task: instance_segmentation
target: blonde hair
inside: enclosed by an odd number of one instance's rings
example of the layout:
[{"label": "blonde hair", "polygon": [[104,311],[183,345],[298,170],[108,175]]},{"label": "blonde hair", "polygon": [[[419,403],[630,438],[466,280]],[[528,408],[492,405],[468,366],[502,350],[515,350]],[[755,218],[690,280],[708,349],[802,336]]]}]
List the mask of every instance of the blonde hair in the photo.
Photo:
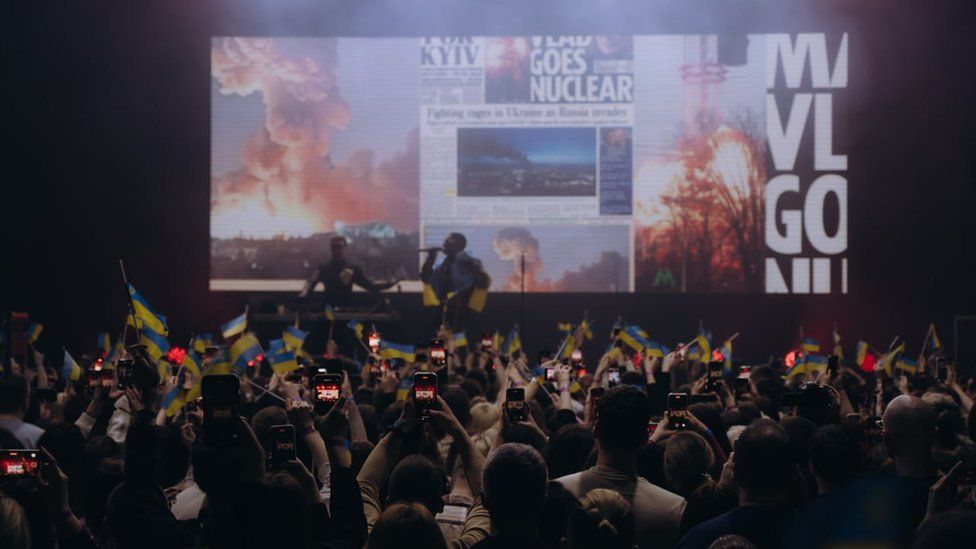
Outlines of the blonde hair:
[{"label": "blonde hair", "polygon": [[471,417],[471,427],[470,432],[473,434],[478,434],[487,430],[496,424],[500,418],[500,412],[496,406],[487,402],[480,402],[470,407]]},{"label": "blonde hair", "polygon": [[12,549],[28,549],[31,545],[30,527],[25,512],[19,503],[13,499],[0,494],[0,546]]},{"label": "blonde hair", "polygon": [[579,499],[579,508],[576,512],[581,520],[570,520],[568,531],[570,548],[597,546],[611,548],[632,546],[635,530],[635,525],[630,505],[626,499],[616,491],[598,488],[590,491]]}]

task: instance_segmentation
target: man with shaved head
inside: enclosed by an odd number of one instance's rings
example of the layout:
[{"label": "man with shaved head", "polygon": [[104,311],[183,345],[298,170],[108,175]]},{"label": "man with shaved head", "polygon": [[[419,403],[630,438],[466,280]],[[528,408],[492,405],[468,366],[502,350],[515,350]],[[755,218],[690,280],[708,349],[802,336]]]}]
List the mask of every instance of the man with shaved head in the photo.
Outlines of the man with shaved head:
[{"label": "man with shaved head", "polygon": [[881,422],[883,436],[888,452],[893,460],[898,484],[899,502],[905,506],[905,517],[901,525],[904,529],[902,539],[909,539],[925,516],[929,490],[938,478],[932,455],[932,446],[935,435],[935,416],[933,408],[919,397],[907,395],[901,395],[892,400],[886,408]]}]

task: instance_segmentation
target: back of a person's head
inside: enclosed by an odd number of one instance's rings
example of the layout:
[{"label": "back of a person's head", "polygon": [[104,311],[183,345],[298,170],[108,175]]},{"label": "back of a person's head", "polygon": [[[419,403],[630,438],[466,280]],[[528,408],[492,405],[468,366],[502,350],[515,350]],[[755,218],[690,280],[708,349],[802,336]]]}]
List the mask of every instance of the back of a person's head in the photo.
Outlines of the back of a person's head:
[{"label": "back of a person's head", "polygon": [[615,491],[604,489],[593,489],[579,499],[579,506],[571,515],[568,528],[568,546],[572,549],[583,549],[593,547],[617,549],[629,549],[634,546],[635,521],[629,504],[625,498]]},{"label": "back of a person's head", "polygon": [[551,547],[559,547],[563,540],[567,535],[567,528],[570,514],[574,508],[578,507],[577,499],[561,483],[554,481],[548,481],[546,489],[546,496],[542,510],[539,528],[539,537]]},{"label": "back of a person's head", "polygon": [[367,440],[365,441],[355,441],[350,443],[351,462],[351,467],[353,474],[358,475],[363,465],[375,446],[372,442]]},{"label": "back of a person's head", "polygon": [[469,399],[474,399],[478,397],[484,397],[485,393],[481,385],[472,379],[464,378],[459,384],[460,389],[464,391],[468,396]]},{"label": "back of a person's head", "polygon": [[290,547],[296,547],[307,546],[311,538],[311,528],[309,511],[313,502],[307,490],[297,478],[290,471],[280,470],[270,475],[267,480],[268,492],[267,508],[269,515],[267,519],[270,524],[274,524],[277,531],[276,540],[281,546]]},{"label": "back of a person's head", "polygon": [[969,509],[955,509],[936,514],[924,521],[918,531],[914,542],[913,549],[959,549],[972,547],[973,541],[976,537],[976,511]]},{"label": "back of a person's head", "polygon": [[933,411],[937,440],[942,447],[954,447],[958,442],[958,436],[963,430],[965,426],[960,407],[952,397],[942,392],[931,389],[921,396],[923,401],[932,406]]},{"label": "back of a person's head", "polygon": [[797,416],[789,416],[782,419],[780,423],[786,431],[790,440],[790,454],[796,464],[805,470],[808,467],[809,459],[808,451],[810,439],[817,429],[817,424],[805,417]]},{"label": "back of a person's head", "polygon": [[856,439],[843,427],[839,425],[827,425],[817,429],[809,441],[809,459],[813,473],[827,482],[832,484],[841,483],[855,477],[860,473],[864,458],[861,448]]},{"label": "back of a person's head", "polygon": [[255,413],[250,422],[250,425],[257,439],[264,448],[270,448],[270,434],[272,426],[288,424],[289,420],[285,409],[278,406],[267,406]]},{"label": "back of a person's head", "polygon": [[501,532],[525,532],[537,527],[539,516],[546,493],[546,485],[548,478],[545,462],[539,452],[530,446],[522,444],[509,443],[500,445],[488,455],[482,476],[484,506],[489,510],[493,525]]},{"label": "back of a person's head", "polygon": [[520,423],[508,423],[501,431],[500,436],[503,443],[516,443],[529,445],[541,453],[544,449],[546,444],[546,439],[544,435],[534,428]]},{"label": "back of a person's head", "polygon": [[443,509],[443,496],[447,483],[443,470],[437,466],[427,458],[419,454],[412,454],[401,460],[394,468],[390,475],[389,482],[388,501],[392,503],[405,502],[416,502],[426,506],[431,513],[436,514]]},{"label": "back of a person's head", "polygon": [[714,464],[714,454],[706,441],[702,436],[690,431],[681,431],[668,438],[665,444],[664,463],[664,471],[668,486],[673,492],[686,497],[706,480],[708,472]]},{"label": "back of a person's head", "polygon": [[397,503],[387,507],[379,517],[367,540],[366,549],[399,549],[405,547],[411,547],[435,549],[446,548],[446,543],[439,526],[433,516],[425,506],[417,503]]},{"label": "back of a person's head", "polygon": [[480,402],[472,406],[470,411],[471,421],[470,430],[472,434],[476,434],[481,433],[489,429],[497,423],[500,416],[498,409],[495,405],[487,402]]},{"label": "back of a person's head", "polygon": [[597,415],[595,429],[601,450],[609,452],[634,451],[646,443],[648,435],[647,428],[651,415],[650,404],[644,392],[630,386],[618,386],[607,392],[596,404]]},{"label": "back of a person's head", "polygon": [[110,495],[117,486],[122,483],[124,476],[124,461],[118,457],[110,457],[101,460],[95,465],[87,479],[87,485],[84,496],[84,517],[88,528],[96,536],[100,534],[104,526],[108,500]]},{"label": "back of a person's head", "polygon": [[729,534],[720,537],[713,541],[708,547],[708,549],[757,549],[757,546],[750,540],[742,536]]},{"label": "back of a person's head", "polygon": [[924,448],[928,448],[934,436],[936,418],[933,407],[918,397],[909,395],[900,395],[889,402],[882,417],[886,439],[890,451],[897,453],[906,451],[917,452]]},{"label": "back of a person's head", "polygon": [[735,480],[744,489],[762,492],[787,492],[795,467],[790,451],[788,434],[778,422],[764,418],[755,421],[740,434],[735,442],[733,463]]},{"label": "back of a person's head", "polygon": [[460,389],[450,389],[441,394],[441,397],[446,403],[461,425],[467,429],[471,422],[470,402],[467,393]]},{"label": "back of a person's head", "polygon": [[76,472],[80,464],[85,442],[85,438],[78,427],[73,424],[57,424],[48,427],[38,441],[38,445],[49,451],[57,461],[59,466],[69,477]]},{"label": "back of a person's head", "polygon": [[585,468],[586,461],[595,445],[595,439],[591,430],[581,425],[564,425],[554,435],[550,437],[543,453],[546,461],[550,477],[555,479],[581,471]]},{"label": "back of a person's head", "polygon": [[14,414],[26,410],[27,399],[28,395],[28,385],[25,378],[18,374],[14,374],[9,376],[0,376],[0,414]]},{"label": "back of a person's head", "polygon": [[31,530],[27,515],[19,503],[10,497],[0,494],[0,547],[12,549],[31,549]]}]

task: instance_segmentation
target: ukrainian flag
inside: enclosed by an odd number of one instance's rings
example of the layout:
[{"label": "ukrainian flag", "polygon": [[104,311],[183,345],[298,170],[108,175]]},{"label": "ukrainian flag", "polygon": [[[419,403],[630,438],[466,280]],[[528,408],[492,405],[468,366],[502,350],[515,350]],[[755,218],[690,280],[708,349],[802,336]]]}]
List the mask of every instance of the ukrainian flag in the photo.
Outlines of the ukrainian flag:
[{"label": "ukrainian flag", "polygon": [[427,283],[423,283],[422,290],[422,300],[423,306],[428,307],[435,307],[440,305],[440,301],[432,287]]},{"label": "ukrainian flag", "polygon": [[142,327],[140,331],[140,342],[146,346],[147,353],[155,360],[159,361],[163,354],[167,353],[170,349],[170,345],[166,337],[152,329],[148,324]]},{"label": "ukrainian flag", "polygon": [[571,357],[572,353],[576,348],[577,344],[574,335],[570,333],[571,334],[567,334],[560,356],[556,358],[563,359],[567,359]]},{"label": "ukrainian flag", "polygon": [[[156,332],[167,336],[169,332],[166,322],[166,317],[158,314],[154,311],[145,299],[136,289],[132,284],[127,284],[132,306],[134,311],[135,317],[151,328]],[[131,322],[135,327],[135,321]]]},{"label": "ukrainian flag", "polygon": [[302,348],[304,341],[308,334],[295,326],[289,326],[282,332],[282,338],[287,348],[294,350]]},{"label": "ukrainian flag", "polygon": [[213,336],[209,332],[195,337],[192,342],[192,350],[202,355],[206,352],[206,348],[214,345]]},{"label": "ukrainian flag", "polygon": [[819,344],[814,338],[804,338],[801,344],[802,348],[805,353],[817,353],[821,350]]},{"label": "ukrainian flag", "polygon": [[834,347],[833,354],[837,356],[839,360],[843,360],[843,350],[841,344],[841,336],[835,329],[832,333],[834,342]]},{"label": "ukrainian flag", "polygon": [[934,323],[929,325],[929,332],[927,335],[927,341],[926,348],[922,351],[927,355],[936,352],[942,349],[942,345],[935,328]]},{"label": "ukrainian flag", "polygon": [[330,305],[327,304],[325,308],[325,315],[326,319],[330,322],[334,322],[335,320],[335,313],[334,308]]},{"label": "ukrainian flag", "polygon": [[97,337],[97,348],[101,350],[107,354],[111,349],[111,344],[110,337],[108,333],[99,333]]},{"label": "ukrainian flag", "polygon": [[821,355],[807,354],[804,357],[804,361],[808,372],[825,372],[827,367],[828,361],[827,357]]},{"label": "ukrainian flag", "polygon": [[193,349],[187,351],[181,364],[181,366],[191,373],[195,380],[202,377],[201,362],[199,356],[195,353]]},{"label": "ukrainian flag", "polygon": [[503,342],[503,339],[500,333],[496,330],[493,335],[492,342],[492,347],[496,352],[500,350]]},{"label": "ukrainian flag", "polygon": [[285,350],[275,354],[267,355],[268,361],[270,362],[272,370],[279,375],[284,375],[299,368],[294,351]]},{"label": "ukrainian flag", "polygon": [[406,400],[409,393],[413,386],[413,380],[412,376],[406,376],[400,380],[397,388],[396,395],[396,400],[401,401]]},{"label": "ukrainian flag", "polygon": [[647,356],[652,357],[662,358],[670,352],[668,348],[662,345],[655,341],[651,341],[649,340],[645,349]]},{"label": "ukrainian flag", "polygon": [[807,363],[802,361],[797,361],[784,375],[785,378],[789,378],[806,373],[807,369]]},{"label": "ukrainian flag", "polygon": [[231,370],[231,363],[226,349],[221,349],[220,352],[215,355],[210,359],[210,363],[203,375],[224,375],[232,373]]},{"label": "ukrainian flag", "polygon": [[903,356],[899,356],[895,363],[895,368],[902,371],[906,372],[910,374],[915,374],[917,371],[917,361],[907,357]]},{"label": "ukrainian flag", "polygon": [[122,355],[124,348],[123,344],[121,340],[118,340],[105,358],[104,364],[109,365],[114,364]]},{"label": "ukrainian flag", "polygon": [[886,354],[881,358],[875,366],[875,370],[883,370],[891,377],[893,377],[893,369],[896,357],[904,352],[905,346],[904,341],[902,343]]},{"label": "ukrainian flag", "polygon": [[453,338],[455,347],[455,349],[466,347],[468,346],[468,342],[465,331],[462,331],[457,333],[453,334]]},{"label": "ukrainian flag", "polygon": [[504,341],[500,354],[503,356],[510,356],[515,352],[521,350],[521,343],[519,334],[517,330],[512,329]]},{"label": "ukrainian flag", "polygon": [[582,331],[584,336],[586,340],[591,340],[593,337],[592,327],[587,319],[584,319],[579,327]]},{"label": "ukrainian flag", "polygon": [[698,352],[689,351],[689,358],[705,362],[711,360],[711,344],[706,334],[700,333],[692,342],[689,346],[698,349]]},{"label": "ukrainian flag", "polygon": [[76,381],[76,380],[80,379],[82,373],[82,369],[78,364],[71,356],[65,348],[64,352],[62,372],[62,377],[66,380]]},{"label": "ukrainian flag", "polygon": [[269,346],[267,350],[268,354],[276,354],[282,351],[286,350],[284,340],[282,339],[276,339],[274,340],[270,340],[268,343]]},{"label": "ukrainian flag", "polygon": [[733,357],[732,339],[727,339],[722,345],[721,351],[723,356],[724,362],[724,368],[727,372],[731,372],[733,364],[732,355]]},{"label": "ukrainian flag", "polygon": [[185,403],[186,392],[178,383],[165,395],[160,407],[165,410],[167,417],[173,417]]},{"label": "ukrainian flag", "polygon": [[244,313],[224,324],[221,327],[222,336],[226,339],[242,333],[247,329],[247,312],[245,311]]},{"label": "ukrainian flag", "polygon": [[44,329],[43,325],[36,322],[31,322],[27,332],[28,340],[31,344],[35,343]]},{"label": "ukrainian flag", "polygon": [[568,333],[572,331],[572,323],[558,322],[557,324],[557,328],[560,332],[564,333]]},{"label": "ukrainian flag", "polygon": [[636,325],[628,325],[618,333],[618,338],[626,344],[636,351],[641,351],[648,345],[648,333]]},{"label": "ukrainian flag", "polygon": [[382,358],[392,359],[393,358],[401,358],[407,362],[412,363],[416,361],[416,357],[414,347],[409,345],[401,345],[381,340],[379,349],[379,353]]},{"label": "ukrainian flag", "polygon": [[364,326],[362,323],[356,320],[350,320],[347,325],[355,334],[358,339],[362,339],[363,336]]},{"label": "ukrainian flag", "polygon": [[257,337],[252,332],[247,332],[240,337],[230,348],[230,360],[233,371],[239,375],[245,370],[249,362],[254,360],[264,352]]},{"label": "ukrainian flag", "polygon": [[859,340],[856,346],[856,362],[859,367],[863,365],[867,355],[869,351],[869,345],[865,342],[863,340]]}]

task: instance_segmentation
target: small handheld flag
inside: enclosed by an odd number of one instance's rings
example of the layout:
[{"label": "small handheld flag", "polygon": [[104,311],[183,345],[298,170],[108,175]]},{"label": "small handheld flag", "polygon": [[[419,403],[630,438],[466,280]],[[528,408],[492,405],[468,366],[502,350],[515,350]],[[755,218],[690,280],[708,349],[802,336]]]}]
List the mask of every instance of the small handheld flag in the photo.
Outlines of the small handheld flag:
[{"label": "small handheld flag", "polygon": [[169,340],[163,335],[155,331],[150,325],[145,324],[140,331],[140,342],[146,346],[146,351],[153,359],[158,361],[162,355],[168,352],[170,348]]},{"label": "small handheld flag", "polygon": [[27,331],[28,341],[32,344],[36,342],[42,332],[44,328],[41,324],[35,322],[31,322]]},{"label": "small handheld flag", "polygon": [[238,339],[230,348],[230,361],[234,372],[238,374],[244,372],[249,363],[254,360],[264,352],[257,337],[252,332],[247,332]]},{"label": "small handheld flag", "polygon": [[80,379],[82,372],[81,368],[65,348],[62,369],[62,377],[66,380],[76,381],[76,380]]},{"label": "small handheld flag", "polygon": [[247,311],[221,326],[222,336],[226,339],[242,333],[247,329]]},{"label": "small handheld flag", "polygon": [[294,350],[302,348],[304,341],[308,334],[297,327],[289,326],[282,332],[282,338],[287,348]]},{"label": "small handheld flag", "polygon": [[457,333],[453,334],[455,349],[464,348],[468,346],[468,340],[465,332],[462,331]]},{"label": "small handheld flag", "polygon": [[409,345],[403,345],[381,340],[379,350],[380,357],[389,359],[394,358],[400,358],[410,363],[415,362],[416,358],[414,347]]},{"label": "small handheld flag", "polygon": [[97,348],[101,350],[106,354],[110,351],[111,347],[111,342],[110,337],[108,333],[99,333],[97,337]]},{"label": "small handheld flag", "polygon": [[153,310],[145,299],[136,289],[132,284],[127,283],[130,300],[135,316],[135,320],[130,319],[134,327],[140,327],[136,320],[141,321],[141,325],[145,325],[151,327],[154,331],[163,335],[168,335],[169,332],[166,318]]},{"label": "small handheld flag", "polygon": [[804,338],[801,345],[804,352],[807,353],[817,353],[821,350],[819,344],[814,338]]},{"label": "small handheld flag", "polygon": [[283,350],[278,353],[267,355],[268,361],[270,362],[272,370],[279,375],[284,375],[299,368],[294,351]]},{"label": "small handheld flag", "polygon": [[335,320],[335,313],[334,308],[330,305],[326,305],[325,310],[325,315],[326,319],[330,322],[334,322]]},{"label": "small handheld flag", "polygon": [[364,327],[362,323],[356,320],[350,320],[347,325],[355,334],[357,338],[361,340],[363,335]]}]

